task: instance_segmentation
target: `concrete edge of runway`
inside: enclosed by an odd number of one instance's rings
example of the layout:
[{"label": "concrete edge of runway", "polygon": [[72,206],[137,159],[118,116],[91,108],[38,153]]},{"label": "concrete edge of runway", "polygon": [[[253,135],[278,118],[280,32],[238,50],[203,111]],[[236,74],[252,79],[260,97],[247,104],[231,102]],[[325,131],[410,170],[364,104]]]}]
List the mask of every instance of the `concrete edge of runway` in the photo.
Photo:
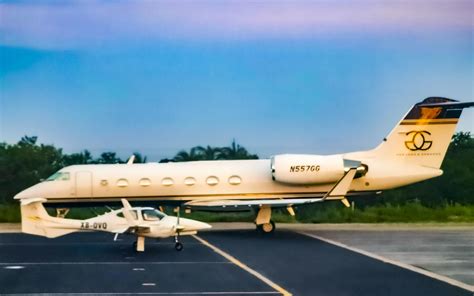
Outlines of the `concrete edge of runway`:
[{"label": "concrete edge of runway", "polygon": [[[277,223],[277,230],[281,229],[298,231],[319,230],[351,230],[355,231],[360,230],[381,231],[394,230],[459,230],[470,230],[474,228],[474,223],[442,223],[435,222],[431,223],[342,223],[338,224],[332,223],[324,223],[320,224],[314,223]],[[203,231],[232,230],[243,230],[256,228],[253,222],[215,222],[211,224],[213,228]],[[21,233],[21,223],[0,223],[0,233]]]}]

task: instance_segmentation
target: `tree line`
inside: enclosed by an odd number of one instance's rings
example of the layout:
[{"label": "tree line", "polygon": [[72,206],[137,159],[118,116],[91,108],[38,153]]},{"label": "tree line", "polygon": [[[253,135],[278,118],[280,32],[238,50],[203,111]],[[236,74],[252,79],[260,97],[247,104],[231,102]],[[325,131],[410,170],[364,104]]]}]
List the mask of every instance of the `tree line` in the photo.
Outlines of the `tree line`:
[{"label": "tree line", "polygon": [[[0,203],[4,203],[13,202],[13,196],[20,191],[39,182],[63,167],[78,164],[109,164],[124,163],[127,161],[122,159],[114,152],[102,152],[99,157],[94,158],[91,152],[86,150],[76,153],[68,154],[63,152],[62,148],[57,148],[53,145],[39,144],[37,136],[24,136],[15,144],[0,143]],[[187,150],[181,150],[174,157],[162,159],[158,162],[174,162],[208,160],[243,159],[258,159],[258,155],[249,153],[246,148],[238,144],[233,140],[230,146],[226,147],[197,146]],[[147,157],[138,152],[134,152],[135,157],[134,163],[147,163]]]},{"label": "tree line", "polygon": [[[454,135],[442,167],[444,174],[440,177],[416,184],[385,192],[380,197],[374,198],[367,198],[361,197],[357,199],[358,205],[363,206],[382,204],[401,205],[415,201],[427,206],[434,207],[451,203],[468,204],[474,204],[474,140],[468,132],[459,132]],[[46,178],[63,167],[76,164],[99,164],[122,163],[126,162],[114,152],[105,152],[95,159],[87,149],[77,153],[68,154],[64,153],[61,148],[57,148],[53,145],[38,144],[38,137],[24,136],[17,144],[0,143],[0,203],[6,203],[13,202],[13,196],[20,191]],[[188,150],[181,150],[173,157],[160,160],[160,162],[170,162],[237,159],[258,159],[257,155],[251,153],[244,147],[234,141],[227,147],[196,146]],[[136,163],[143,163],[147,161],[147,157],[139,153],[134,153]]]}]

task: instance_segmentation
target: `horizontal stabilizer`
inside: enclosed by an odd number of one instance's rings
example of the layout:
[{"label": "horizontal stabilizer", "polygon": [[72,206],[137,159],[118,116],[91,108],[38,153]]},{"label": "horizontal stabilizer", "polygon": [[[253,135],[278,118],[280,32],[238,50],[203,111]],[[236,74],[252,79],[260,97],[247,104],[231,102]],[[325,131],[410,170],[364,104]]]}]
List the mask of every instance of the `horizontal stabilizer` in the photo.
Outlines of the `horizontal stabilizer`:
[{"label": "horizontal stabilizer", "polygon": [[42,204],[47,200],[40,198],[35,198],[33,199],[27,199],[21,201],[21,209],[22,231],[24,233],[53,238],[65,235],[71,233],[76,232],[78,229],[64,228],[58,227],[58,225],[52,221],[57,218],[49,216],[46,210]]}]

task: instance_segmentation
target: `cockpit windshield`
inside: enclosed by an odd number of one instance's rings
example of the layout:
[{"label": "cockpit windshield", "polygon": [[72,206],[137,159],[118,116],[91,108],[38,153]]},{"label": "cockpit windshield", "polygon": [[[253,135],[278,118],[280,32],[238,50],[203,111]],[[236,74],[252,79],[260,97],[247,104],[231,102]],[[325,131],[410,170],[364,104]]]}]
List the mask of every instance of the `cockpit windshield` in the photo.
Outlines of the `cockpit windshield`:
[{"label": "cockpit windshield", "polygon": [[142,212],[143,220],[148,221],[158,221],[165,217],[166,215],[163,213],[157,210],[151,209],[143,209]]},{"label": "cockpit windshield", "polygon": [[70,173],[68,172],[56,172],[56,173],[52,175],[48,178],[47,177],[46,181],[66,181],[70,180]]}]

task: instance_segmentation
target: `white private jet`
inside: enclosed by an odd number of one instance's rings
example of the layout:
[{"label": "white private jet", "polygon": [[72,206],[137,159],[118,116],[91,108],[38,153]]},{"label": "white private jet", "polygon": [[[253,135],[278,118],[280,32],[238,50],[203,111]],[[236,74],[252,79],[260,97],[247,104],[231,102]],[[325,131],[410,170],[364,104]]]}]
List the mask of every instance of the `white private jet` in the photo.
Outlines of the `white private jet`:
[{"label": "white private jet", "polygon": [[258,229],[271,233],[276,228],[271,219],[272,208],[279,207],[287,208],[289,214],[294,215],[293,206],[339,199],[346,206],[350,206],[346,196],[371,194],[440,176],[443,172],[440,168],[463,108],[474,106],[474,102],[465,103],[442,97],[430,97],[414,105],[379,146],[371,150],[332,155],[316,155],[284,154],[274,156],[270,159],[251,160],[201,161],[190,162],[133,164],[133,159],[126,164],[112,164],[76,165],[63,168],[46,180],[17,194],[14,199],[46,198],[49,204],[59,207],[69,207],[74,204],[111,203],[125,197],[136,202],[151,202],[155,204],[171,204],[191,209],[228,210],[255,209],[257,213],[255,222]]},{"label": "white private jet", "polygon": [[145,237],[156,238],[160,238],[175,237],[175,249],[180,252],[184,247],[178,238],[182,235],[191,235],[196,234],[198,230],[212,228],[209,224],[189,219],[180,218],[178,213],[178,217],[169,216],[153,208],[145,207],[132,207],[126,199],[120,199],[123,205],[122,209],[112,211],[99,216],[84,220],[69,219],[60,217],[53,217],[49,215],[43,205],[46,199],[40,198],[22,199],[21,204],[22,226],[22,232],[30,234],[53,238],[80,231],[98,231],[114,233],[116,239],[119,234],[130,233],[137,236],[137,241],[133,244],[137,251],[143,252],[145,247]]}]

